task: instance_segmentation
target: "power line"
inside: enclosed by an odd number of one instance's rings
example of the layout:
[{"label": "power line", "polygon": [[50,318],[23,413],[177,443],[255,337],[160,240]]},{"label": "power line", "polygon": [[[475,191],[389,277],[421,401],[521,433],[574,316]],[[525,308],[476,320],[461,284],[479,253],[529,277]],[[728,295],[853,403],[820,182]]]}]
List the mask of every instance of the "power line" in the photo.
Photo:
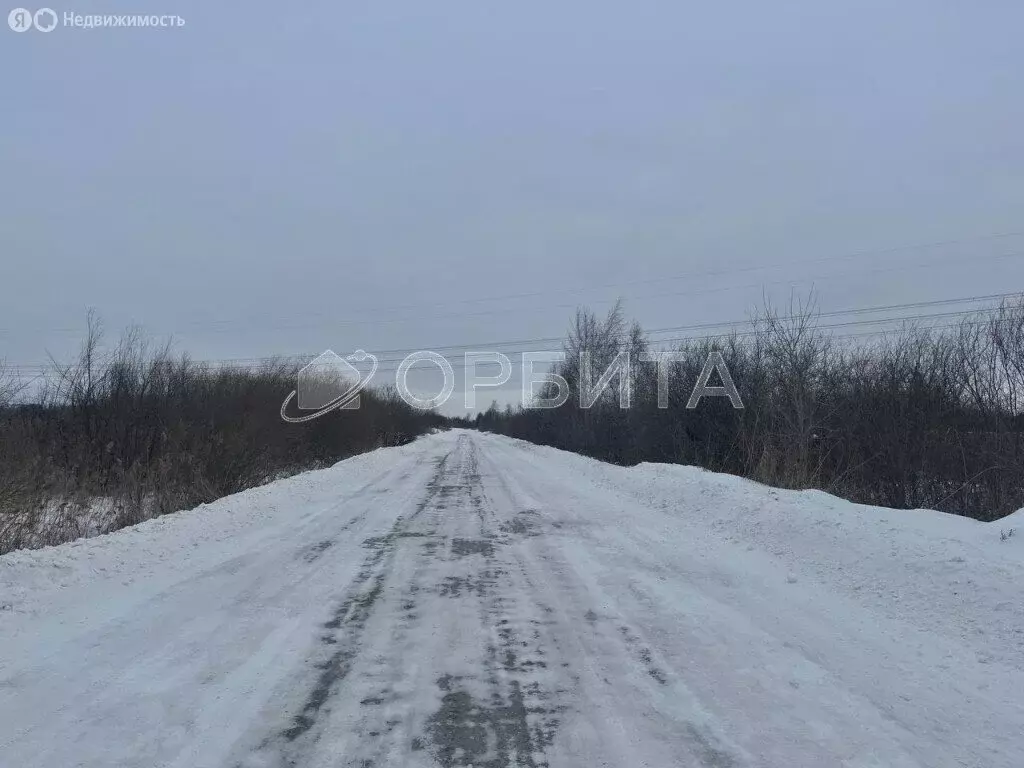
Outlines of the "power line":
[{"label": "power line", "polygon": [[[873,255],[881,255],[975,242],[990,241],[1022,236],[1024,232],[1007,232],[974,237],[901,246],[764,265],[726,269],[709,270],[575,288],[449,300],[442,304],[426,305],[394,305],[390,307],[375,307],[358,310],[362,312],[415,308],[419,306],[442,306],[535,297],[565,293],[572,294],[592,290],[621,288],[625,286],[667,282],[692,277],[738,274],[795,265],[853,259]],[[627,300],[642,301],[663,298],[674,298],[757,288],[773,285],[797,285],[846,277],[916,269],[936,269],[951,266],[962,262],[963,256],[954,255],[944,263],[927,262],[862,269],[856,272],[802,277],[798,279],[783,279],[738,285],[733,285],[623,297]],[[297,324],[269,326],[274,330],[294,330],[327,324],[333,326],[353,326],[416,322],[427,320],[459,319],[506,314],[525,311],[521,308],[501,308],[469,313],[453,313],[437,315],[415,315],[387,318],[373,318],[323,319],[315,323],[306,321]],[[249,327],[254,326],[251,322],[222,319],[210,321],[192,321],[182,326],[218,333],[238,330],[226,326],[232,323],[244,323]],[[971,262],[1011,259],[1024,256],[1024,250],[972,257]],[[55,333],[80,333],[82,328],[55,328],[48,331]],[[576,304],[545,305],[544,309],[573,309]],[[590,304],[611,304],[619,299],[591,300]],[[12,329],[0,329],[0,333],[11,333]]]},{"label": "power line", "polygon": [[[918,269],[936,270],[959,265],[964,257],[956,256],[943,263],[925,262],[909,265],[898,265],[824,275],[807,276],[797,279],[788,278],[737,285],[732,285],[620,297],[612,299],[599,299],[587,301],[587,305],[609,305],[621,300],[628,301],[648,301],[656,299],[689,297],[775,286],[795,287],[802,284],[821,282],[851,277]],[[377,326],[389,324],[420,323],[430,320],[467,320],[486,316],[507,315],[531,311],[530,308],[498,308],[466,313],[455,313],[384,318],[354,318],[322,321],[317,323],[305,322],[271,326],[271,330],[299,330],[323,325],[353,327],[370,325]],[[972,263],[1019,258],[1024,256],[1024,250],[972,258]],[[221,327],[206,326],[205,332],[224,333],[238,330],[221,325]],[[545,305],[544,310],[561,309],[574,309],[578,303]],[[666,282],[674,278],[652,280],[651,282]],[[231,321],[220,321],[225,324]]]},{"label": "power line", "polygon": [[[424,345],[420,347],[383,349],[376,352],[379,362],[399,362],[407,354],[424,349],[436,351],[489,351],[497,347],[561,343],[566,337],[560,336],[449,345]],[[879,312],[988,301],[996,301],[1018,297],[1020,292],[1009,292],[965,297],[881,305],[813,313],[815,318],[865,314]],[[749,318],[713,322],[645,329],[645,334],[677,333],[681,331],[703,330],[742,325],[753,321]],[[282,360],[301,360],[313,358],[316,354],[300,354],[251,357],[223,358],[196,360],[197,363],[241,364],[246,363],[252,364],[267,363]],[[900,316],[867,322],[866,324],[947,316],[951,313]],[[30,363],[26,364],[13,364],[9,367],[30,368],[49,367],[47,363]],[[795,315],[780,315],[775,319],[782,321],[797,319]],[[968,314],[979,311],[983,308],[974,308],[957,314]],[[823,328],[839,327],[844,324],[816,326]],[[658,343],[673,339],[649,339]]]},{"label": "power line", "polygon": [[[365,307],[356,311],[389,311],[397,309],[416,309],[425,306],[448,307],[454,304],[467,304],[564,294],[575,294],[593,290],[613,289],[631,285],[653,284],[697,277],[716,276],[773,269],[804,264],[828,262],[914,251],[946,246],[1005,239],[1024,235],[1024,231],[1012,231],[938,241],[934,241],[831,255],[771,264],[678,273],[672,275],[569,288],[457,299],[429,305],[417,304],[393,305],[389,307]],[[233,322],[229,320],[211,321],[222,323]]]},{"label": "power line", "polygon": [[[693,331],[710,330],[749,323],[750,319],[666,327],[647,331],[649,344],[655,345],[719,339],[732,337],[745,338],[758,333],[757,328],[745,331],[732,330],[716,334],[701,334],[652,339],[648,334],[675,333],[689,330]],[[864,307],[815,313],[814,318],[867,314],[887,311],[942,306],[960,303],[998,300],[1020,296],[1017,292]],[[854,320],[814,325],[814,330],[832,330],[840,328],[964,317],[986,311],[979,306],[967,309],[948,312],[911,314],[864,320]],[[439,345],[425,348],[440,352],[501,351],[494,348],[501,346],[516,346],[520,349],[506,350],[508,354],[550,351],[550,347],[538,349],[522,349],[523,345],[560,344],[565,337],[550,337],[464,345]],[[303,362],[312,359],[316,355],[304,355],[194,360],[196,364],[238,366],[242,367],[279,362]],[[381,350],[378,359],[382,364],[377,370],[384,372],[395,371],[403,357],[388,357],[387,353],[411,353],[418,349],[403,349]],[[34,370],[41,373],[49,369],[47,364],[7,365],[9,369],[27,372]],[[798,316],[785,315],[774,318],[782,322],[798,319]],[[891,333],[893,329],[880,329],[867,334]],[[465,363],[456,361],[452,367],[466,368]]]}]

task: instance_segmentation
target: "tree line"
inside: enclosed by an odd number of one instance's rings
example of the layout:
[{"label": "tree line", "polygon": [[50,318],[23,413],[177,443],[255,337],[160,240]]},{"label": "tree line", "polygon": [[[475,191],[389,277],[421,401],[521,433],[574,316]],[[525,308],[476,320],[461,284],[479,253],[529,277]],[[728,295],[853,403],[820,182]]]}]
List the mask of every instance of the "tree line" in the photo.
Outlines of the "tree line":
[{"label": "tree line", "polygon": [[[647,461],[689,464],[791,489],[817,488],[859,502],[898,508],[933,508],[982,520],[994,520],[1024,506],[1024,297],[941,328],[906,327],[871,339],[842,338],[821,326],[813,295],[780,311],[768,304],[751,319],[750,330],[678,343],[671,351],[674,362],[666,362],[668,402],[658,408],[658,364],[640,360],[659,356],[639,325],[628,323],[619,304],[603,317],[585,308],[578,310],[563,345],[564,360],[552,369],[568,383],[570,399],[557,409],[491,408],[471,422],[476,427],[626,465]],[[713,351],[720,352],[745,407],[736,409],[727,397],[704,397],[695,409],[685,408],[694,385]],[[592,382],[624,351],[630,355],[630,378],[616,377],[591,408],[580,408],[581,358],[593,361]],[[622,386],[631,387],[631,408],[618,407]],[[538,390],[538,397],[553,397],[557,388],[549,383]]]},{"label": "tree line", "polygon": [[47,377],[29,397],[19,395],[27,384],[0,367],[0,551],[56,543],[83,535],[111,531],[165,513],[187,509],[301,470],[326,466],[344,458],[377,447],[403,444],[444,422],[437,414],[412,409],[391,389],[362,391],[359,410],[344,410],[304,424],[286,424],[280,417],[281,402],[296,387],[297,364],[273,361],[254,369],[209,366],[171,353],[168,347],[152,349],[139,332],[127,332],[112,349],[104,351],[101,322],[92,314],[78,359],[71,365],[53,364]]}]

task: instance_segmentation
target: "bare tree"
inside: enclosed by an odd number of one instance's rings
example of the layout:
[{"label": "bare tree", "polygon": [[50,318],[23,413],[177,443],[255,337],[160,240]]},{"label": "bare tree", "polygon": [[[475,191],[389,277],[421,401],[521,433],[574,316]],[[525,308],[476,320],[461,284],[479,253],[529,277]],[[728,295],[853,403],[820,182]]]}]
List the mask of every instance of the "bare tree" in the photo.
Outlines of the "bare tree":
[{"label": "bare tree", "polygon": [[[654,365],[633,367],[633,408],[627,413],[613,406],[610,392],[585,412],[571,403],[561,409],[488,414],[477,426],[623,463],[650,460],[697,464],[782,486],[822,488],[858,501],[897,507],[930,507],[991,520],[1024,505],[1024,297],[966,319],[953,329],[920,328],[911,324],[869,342],[845,342],[821,331],[814,294],[801,299],[793,298],[784,314],[766,302],[748,332],[682,342],[674,351],[669,373],[668,409],[658,408],[658,380]],[[566,362],[558,368],[577,395],[581,381],[580,352],[586,350],[599,365],[606,365],[620,350],[644,350],[647,341],[638,325],[628,327],[618,305],[606,319],[580,308],[565,341]],[[712,350],[721,353],[747,407],[737,412],[725,403],[703,402],[698,410],[686,409],[686,383],[692,385]]]}]

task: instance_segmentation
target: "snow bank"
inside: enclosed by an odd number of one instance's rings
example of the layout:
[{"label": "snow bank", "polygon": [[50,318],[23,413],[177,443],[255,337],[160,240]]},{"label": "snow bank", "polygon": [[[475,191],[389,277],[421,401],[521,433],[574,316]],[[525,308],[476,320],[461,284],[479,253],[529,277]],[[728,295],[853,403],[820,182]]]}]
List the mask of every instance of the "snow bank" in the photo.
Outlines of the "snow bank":
[{"label": "snow bank", "polygon": [[[345,459],[329,468],[302,473],[186,510],[156,518],[113,532],[38,549],[22,549],[0,556],[0,611],[33,614],[69,609],[83,600],[79,590],[68,590],[77,585],[101,591],[104,580],[115,580],[122,586],[140,585],[138,600],[172,584],[183,574],[223,560],[227,551],[247,552],[294,523],[298,512],[304,506],[335,503],[340,488],[356,488],[382,473],[392,470],[401,457],[415,457],[424,449],[416,442],[400,448],[380,449]],[[3,627],[0,621],[0,644],[3,640]]]},{"label": "snow bank", "polygon": [[[856,504],[817,490],[786,491],[727,474],[714,473],[692,466],[646,463],[626,468],[516,440],[517,446],[536,457],[538,466],[589,482],[606,494],[614,494],[671,516],[680,533],[689,537],[711,536],[738,545],[735,556],[749,558],[753,552],[766,555],[794,580],[818,584],[915,627],[970,643],[984,662],[1001,661],[1024,670],[1024,604],[1020,592],[1024,579],[1024,509],[991,524],[932,510],[900,510]],[[1016,531],[1006,539],[1001,534],[1013,527]]]}]

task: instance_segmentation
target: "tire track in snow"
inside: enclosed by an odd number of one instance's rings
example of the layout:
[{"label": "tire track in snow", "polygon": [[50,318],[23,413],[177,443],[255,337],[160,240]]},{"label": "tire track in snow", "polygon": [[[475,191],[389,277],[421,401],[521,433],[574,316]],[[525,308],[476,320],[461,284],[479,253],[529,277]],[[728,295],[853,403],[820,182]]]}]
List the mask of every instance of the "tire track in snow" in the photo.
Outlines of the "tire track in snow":
[{"label": "tire track in snow", "polygon": [[[585,671],[572,675],[575,682],[574,700],[582,706],[580,713],[590,745],[579,740],[569,750],[580,764],[587,764],[587,755],[599,755],[611,765],[630,762],[629,742],[641,742],[649,749],[670,735],[674,747],[666,751],[663,764],[703,768],[739,768],[750,764],[746,756],[718,736],[701,717],[701,707],[683,683],[683,677],[654,650],[641,631],[592,580],[596,568],[582,568],[567,553],[587,540],[586,525],[551,518],[550,510],[533,507],[533,496],[525,492],[511,472],[488,457],[501,494],[509,498],[513,507],[524,501],[530,502],[508,527],[527,537],[520,552],[520,566],[526,590],[551,607],[560,619],[557,635],[567,654],[586,660]],[[622,715],[622,701],[634,701],[644,735],[621,732],[608,739],[607,728]],[[682,710],[690,710],[686,717],[679,716]]]},{"label": "tire track in snow", "polygon": [[[332,618],[324,624],[320,642],[330,653],[316,664],[319,673],[298,714],[293,716],[291,724],[264,740],[257,749],[242,765],[303,765],[303,755],[314,747],[318,735],[315,731],[330,700],[341,693],[339,689],[351,670],[362,649],[362,637],[369,619],[382,594],[396,555],[396,541],[415,534],[408,531],[408,525],[420,515],[443,489],[441,482],[450,454],[446,454],[436,462],[437,467],[424,498],[407,518],[399,516],[386,535],[365,539],[363,546],[370,550],[345,595],[335,609]],[[305,548],[301,554],[303,558],[319,558],[331,547],[329,542],[314,544],[314,551]]]},{"label": "tire track in snow", "polygon": [[[482,681],[444,674],[436,683],[443,695],[439,709],[427,720],[426,731],[432,742],[434,756],[442,766],[465,766],[475,768],[547,768],[550,764],[545,754],[568,708],[569,690],[555,681],[571,665],[552,652],[558,648],[552,633],[551,608],[535,601],[535,593],[529,589],[516,559],[506,552],[515,534],[526,533],[527,527],[520,518],[500,521],[484,499],[474,444],[471,502],[481,524],[480,540],[454,539],[451,553],[457,558],[473,557],[475,574],[464,579],[477,599],[480,625],[487,630],[482,679],[485,694],[476,698],[471,691]],[[450,581],[443,586],[444,593],[451,593]]]},{"label": "tire track in snow", "polygon": [[[484,495],[475,441],[464,435],[451,453],[440,460],[423,498],[411,515],[398,518],[387,533],[363,542],[370,551],[320,637],[324,653],[317,664],[318,674],[290,722],[264,740],[243,766],[337,765],[358,768],[384,768],[397,765],[473,766],[477,768],[549,768],[547,754],[571,695],[565,683],[568,662],[557,648],[551,607],[539,604],[525,581],[522,565],[508,549],[517,540],[536,533],[525,519],[501,519]],[[319,542],[303,556],[331,557],[331,547]]]},{"label": "tire track in snow", "polygon": [[[557,725],[544,681],[534,672],[546,668],[543,647],[537,647],[541,620],[526,610],[516,608],[521,587],[503,561],[500,548],[505,542],[498,534],[494,512],[485,505],[474,441],[467,438],[459,443],[450,473],[442,479],[440,491],[429,503],[425,535],[407,553],[415,562],[396,602],[403,613],[392,627],[386,649],[373,665],[380,674],[360,673],[372,692],[361,699],[351,740],[353,746],[342,765],[363,767],[417,764],[487,768],[539,768],[550,764],[542,757]],[[436,634],[424,619],[440,617],[451,637],[451,647],[424,647],[423,638]],[[431,707],[423,707],[424,691],[436,689]],[[408,679],[409,664],[417,670],[414,680]],[[456,664],[452,658],[471,661]]]}]

